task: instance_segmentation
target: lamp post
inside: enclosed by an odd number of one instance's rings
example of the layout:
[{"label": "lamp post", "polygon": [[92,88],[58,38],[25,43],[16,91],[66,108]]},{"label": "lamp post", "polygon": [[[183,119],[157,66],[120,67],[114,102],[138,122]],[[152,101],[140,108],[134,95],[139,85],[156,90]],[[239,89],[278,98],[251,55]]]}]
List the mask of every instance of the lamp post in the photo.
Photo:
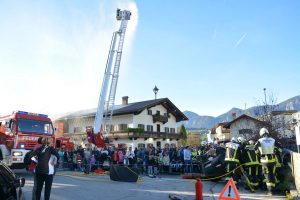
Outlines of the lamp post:
[{"label": "lamp post", "polygon": [[157,94],[159,90],[155,84],[155,88],[154,86],[153,91],[155,95],[155,100],[157,98]]},{"label": "lamp post", "polygon": [[[267,114],[268,111],[267,110],[268,108],[266,98],[266,88],[263,88],[265,101],[265,106],[264,104],[265,111],[264,115],[268,115]],[[265,116],[265,117],[266,117],[267,116]]]}]

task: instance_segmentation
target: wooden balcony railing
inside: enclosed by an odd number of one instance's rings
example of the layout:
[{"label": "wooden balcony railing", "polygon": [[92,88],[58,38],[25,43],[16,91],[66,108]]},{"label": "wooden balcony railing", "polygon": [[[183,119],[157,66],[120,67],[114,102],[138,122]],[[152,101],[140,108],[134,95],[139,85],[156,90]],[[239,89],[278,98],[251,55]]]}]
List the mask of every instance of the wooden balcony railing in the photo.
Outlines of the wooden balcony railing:
[{"label": "wooden balcony railing", "polygon": [[153,118],[153,123],[158,122],[160,122],[164,124],[168,122],[168,117],[163,115],[154,114],[153,116],[152,114]]},{"label": "wooden balcony railing", "polygon": [[112,138],[117,139],[135,139],[142,138],[146,139],[153,138],[154,140],[159,139],[164,139],[162,140],[168,139],[172,140],[173,139],[177,140],[181,139],[181,136],[177,133],[172,133],[158,132],[154,132],[146,131],[142,133],[133,132],[115,131],[110,133]]}]

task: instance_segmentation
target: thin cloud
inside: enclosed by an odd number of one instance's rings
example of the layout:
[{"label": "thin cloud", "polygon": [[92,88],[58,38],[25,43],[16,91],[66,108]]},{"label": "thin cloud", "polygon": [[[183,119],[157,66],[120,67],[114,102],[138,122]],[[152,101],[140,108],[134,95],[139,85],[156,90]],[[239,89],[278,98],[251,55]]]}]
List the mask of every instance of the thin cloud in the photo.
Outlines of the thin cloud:
[{"label": "thin cloud", "polygon": [[236,43],[233,49],[236,49],[241,43],[247,35],[249,33],[245,32],[247,33],[244,33],[241,37]]}]

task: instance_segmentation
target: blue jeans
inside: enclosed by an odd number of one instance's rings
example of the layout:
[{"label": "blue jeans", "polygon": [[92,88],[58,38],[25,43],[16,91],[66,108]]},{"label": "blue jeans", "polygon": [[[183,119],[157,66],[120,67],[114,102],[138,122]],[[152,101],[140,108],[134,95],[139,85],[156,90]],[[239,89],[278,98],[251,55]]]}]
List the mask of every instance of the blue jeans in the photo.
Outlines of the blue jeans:
[{"label": "blue jeans", "polygon": [[184,160],[185,167],[184,168],[184,172],[187,173],[191,173],[192,172],[192,168],[191,164],[192,164],[191,160]]}]

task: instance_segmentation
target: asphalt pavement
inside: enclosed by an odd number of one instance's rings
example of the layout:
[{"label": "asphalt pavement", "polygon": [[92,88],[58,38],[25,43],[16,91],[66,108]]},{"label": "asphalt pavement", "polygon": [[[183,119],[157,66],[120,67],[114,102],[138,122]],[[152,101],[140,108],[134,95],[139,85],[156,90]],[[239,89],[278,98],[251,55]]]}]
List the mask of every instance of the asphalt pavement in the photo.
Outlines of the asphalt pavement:
[{"label": "asphalt pavement", "polygon": [[[181,177],[177,175],[163,175],[155,178],[151,178],[146,176],[141,176],[141,179],[136,183],[117,182],[111,181],[108,175],[101,175],[93,174],[85,175],[84,173],[80,172],[60,171],[55,175],[51,193],[51,199],[56,200],[78,200],[82,199],[87,200],[103,199],[110,200],[143,200],[141,199],[150,200],[158,200],[169,199],[169,194],[174,194],[185,200],[195,200],[195,180],[185,179],[181,179]],[[224,182],[220,182],[204,181],[203,183],[204,199],[218,199],[219,195],[226,183]],[[274,200],[285,199],[285,196],[278,196],[268,197],[265,192],[259,190],[254,193],[250,193],[249,191],[239,187],[238,192],[241,198],[249,200],[262,199]],[[25,196],[27,200],[32,198],[33,179],[32,174],[22,170],[16,170],[17,176],[26,178],[26,183],[23,189]]]}]

